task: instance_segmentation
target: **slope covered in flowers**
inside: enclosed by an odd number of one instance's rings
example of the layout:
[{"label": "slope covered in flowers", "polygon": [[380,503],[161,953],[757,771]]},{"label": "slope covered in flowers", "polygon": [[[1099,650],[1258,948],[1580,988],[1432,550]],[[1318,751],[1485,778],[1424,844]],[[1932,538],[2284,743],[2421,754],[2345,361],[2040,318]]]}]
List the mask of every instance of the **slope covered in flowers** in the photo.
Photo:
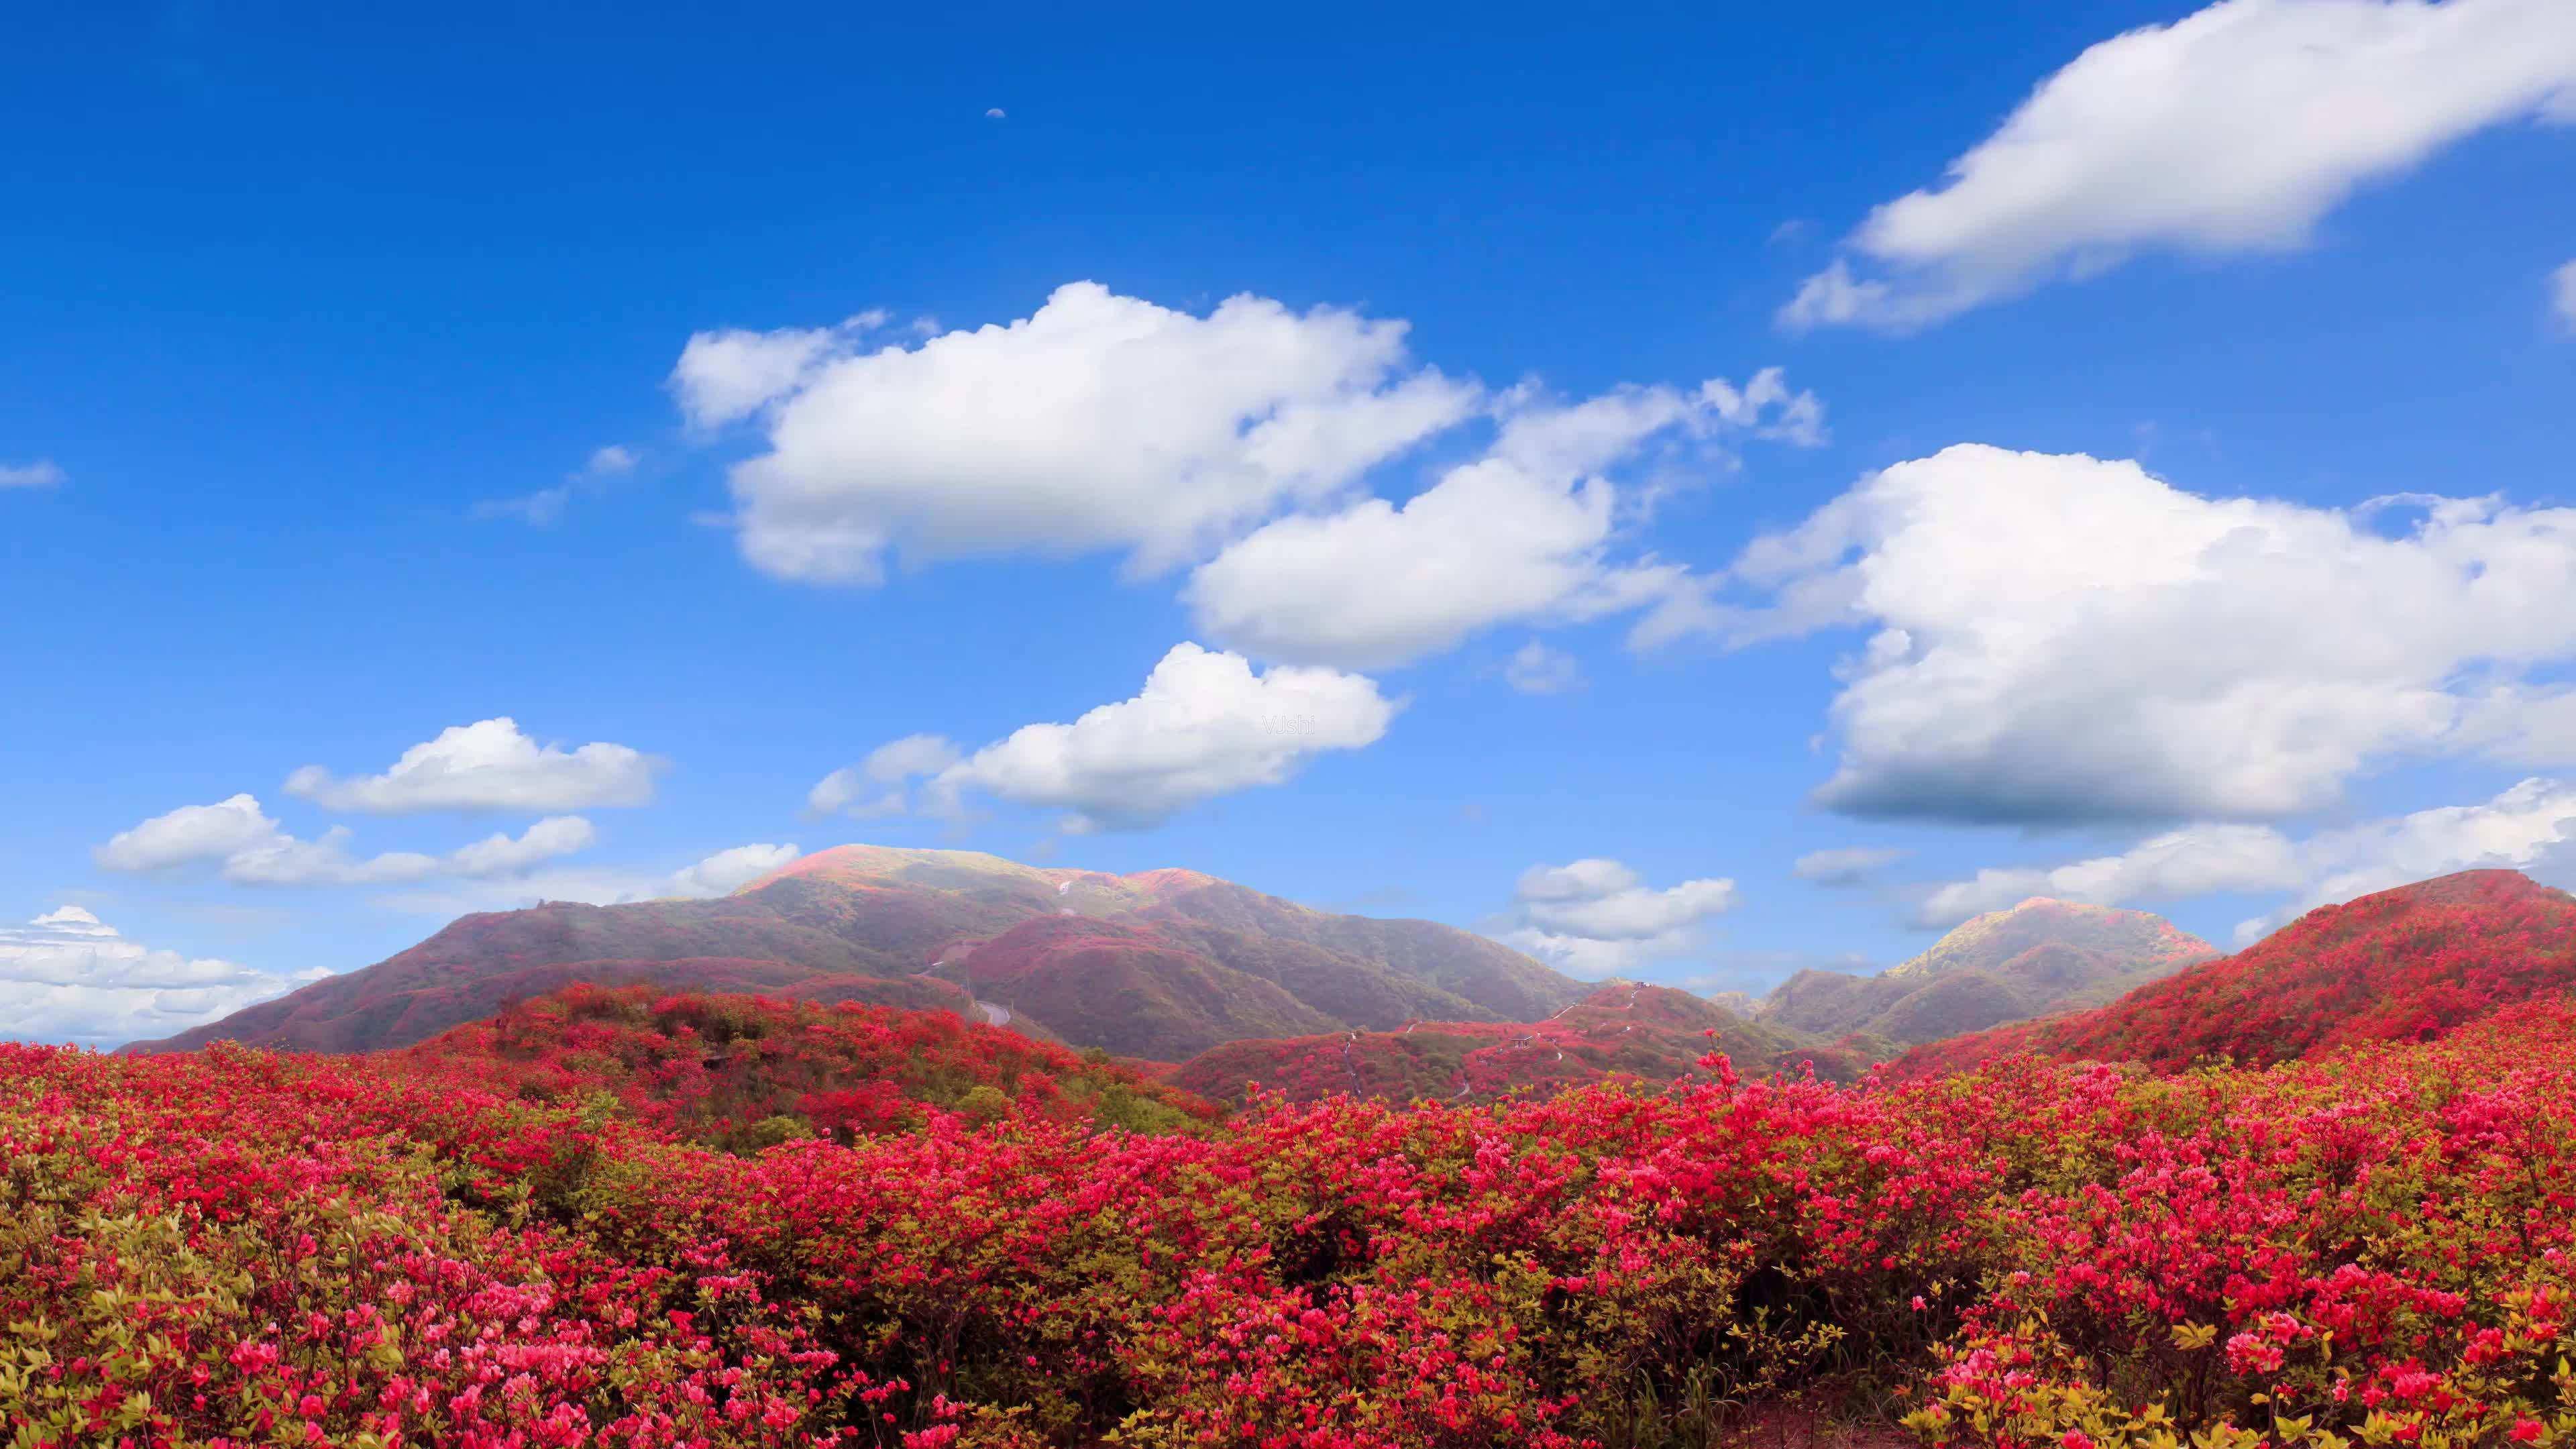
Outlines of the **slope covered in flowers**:
[{"label": "slope covered in flowers", "polygon": [[1541,1093],[1622,1077],[1658,1087],[1705,1078],[1700,1061],[1714,1045],[1745,1071],[1766,1072],[1812,1062],[1818,1074],[1842,1081],[1858,1076],[1862,1063],[1854,1054],[1746,1020],[1705,999],[1668,987],[1616,982],[1541,1022],[1518,1023],[1422,1021],[1384,1032],[1336,1032],[1283,1039],[1237,1041],[1214,1047],[1174,1069],[1170,1082],[1205,1097],[1239,1103],[1253,1090],[1301,1102],[1339,1093],[1394,1102],[1484,1100],[1511,1093]]},{"label": "slope covered in flowers", "polygon": [[2205,1059],[2268,1063],[2357,1043],[2428,1038],[2535,995],[2576,987],[2576,898],[2509,870],[2482,870],[2451,875],[2316,910],[2247,949],[2150,984],[2104,1007],[1930,1044],[1905,1055],[1894,1068],[1906,1076],[1953,1070],[1996,1055],[2029,1050],[2063,1057],[2132,1060],[2168,1067]]},{"label": "slope covered in flowers", "polygon": [[582,986],[513,1006],[496,1017],[384,1055],[388,1067],[425,1078],[482,1087],[524,1100],[582,1104],[604,1094],[632,1119],[689,1139],[736,1147],[823,1133],[841,1141],[916,1128],[946,1113],[983,1121],[1003,1114],[1054,1121],[1179,1129],[1210,1113],[1206,1105],[1098,1052],[1084,1054],[951,1015],[852,1003],[824,1005],[750,997]]},{"label": "slope covered in flowers", "polygon": [[1926,1444],[2122,1449],[2560,1444],[2576,1439],[2576,1381],[2564,1366],[2576,1293],[2576,1013],[2540,1001],[2428,1044],[2376,1044],[2271,1068],[2166,1075],[2015,1058],[1960,1077],[1853,1089],[1807,1079],[1745,1080],[1714,1055],[1700,1083],[1657,1093],[1583,1086],[1546,1100],[1407,1108],[1343,1098],[1258,1109],[1213,1132],[1140,1134],[1008,1110],[979,1125],[942,1113],[913,1131],[720,1152],[619,1112],[535,1101],[367,1058],[280,1057],[237,1047],[138,1058],[0,1045],[0,1402],[19,1445],[901,1445],[908,1449],[1051,1445],[1289,1449],[1708,1444],[1718,1410],[1811,1384],[1903,1415]]}]

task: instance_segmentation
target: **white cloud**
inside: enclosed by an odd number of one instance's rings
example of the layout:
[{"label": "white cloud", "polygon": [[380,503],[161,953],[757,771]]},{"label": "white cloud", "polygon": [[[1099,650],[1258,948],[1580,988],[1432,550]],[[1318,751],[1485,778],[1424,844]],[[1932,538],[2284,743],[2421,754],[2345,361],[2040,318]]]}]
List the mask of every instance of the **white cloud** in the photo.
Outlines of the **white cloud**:
[{"label": "white cloud", "polygon": [[808,791],[807,810],[810,815],[846,814],[856,818],[872,818],[901,813],[910,807],[904,782],[916,776],[935,775],[960,759],[958,748],[944,737],[917,733],[876,748],[860,764],[833,771]]},{"label": "white cloud", "polygon": [[2552,315],[2559,326],[2570,335],[2576,335],[2576,260],[2570,260],[2552,271],[2549,278],[2549,296]]},{"label": "white cloud", "polygon": [[508,499],[488,500],[475,503],[469,511],[469,517],[478,520],[509,518],[540,527],[559,521],[569,507],[575,490],[568,482]]},{"label": "white cloud", "polygon": [[[1063,828],[1073,832],[1148,828],[1183,809],[1220,795],[1286,781],[1309,758],[1324,751],[1359,749],[1380,739],[1397,709],[1368,678],[1319,668],[1279,666],[1258,674],[1241,655],[1215,652],[1187,642],[1174,646],[1154,667],[1137,697],[1091,709],[1071,724],[1035,723],[938,769],[922,787],[930,813],[958,815],[969,792],[986,793],[1016,804],[1067,810]],[[926,763],[939,754],[922,736],[896,742]]]},{"label": "white cloud", "polygon": [[286,792],[332,809],[384,814],[442,810],[538,811],[646,804],[653,797],[653,777],[666,763],[618,743],[589,743],[569,751],[554,745],[541,745],[505,716],[443,730],[434,740],[408,748],[387,773],[340,780],[318,765],[301,767],[286,779]]},{"label": "white cloud", "polygon": [[1533,866],[1524,872],[1516,885],[1515,898],[1524,902],[1555,902],[1594,899],[1637,888],[1642,878],[1622,862],[1604,858],[1585,858],[1560,866]]},{"label": "white cloud", "polygon": [[1757,540],[1732,567],[1733,580],[1768,592],[1766,607],[1741,611],[1710,603],[1696,622],[1741,643],[1844,624],[1873,629],[1858,657],[1846,661],[1832,712],[1842,751],[1819,801],[1855,815],[1987,822],[2276,819],[2332,805],[2356,772],[2394,758],[2473,754],[2538,766],[2576,756],[2576,705],[2569,690],[2531,677],[2576,657],[2576,508],[2513,508],[2496,500],[2386,499],[2348,510],[2186,494],[2129,463],[1962,445],[1876,473],[1787,533]]},{"label": "white cloud", "polygon": [[1555,694],[1580,688],[1583,682],[1583,671],[1574,656],[1533,639],[1515,651],[1506,665],[1504,679],[1513,689],[1530,694]]},{"label": "white cloud", "polygon": [[686,419],[693,427],[712,428],[747,419],[801,387],[821,364],[888,320],[882,311],[869,311],[831,328],[783,329],[765,332],[735,329],[693,334],[668,380]]},{"label": "white cloud", "polygon": [[514,874],[545,861],[588,849],[596,841],[596,832],[588,821],[576,816],[549,817],[533,823],[515,839],[501,832],[452,852],[446,860],[453,873],[471,878]]},{"label": "white cloud", "polygon": [[21,489],[48,489],[63,486],[68,480],[68,475],[59,465],[49,459],[38,459],[33,462],[21,465],[0,464],[0,490]]},{"label": "white cloud", "polygon": [[514,518],[534,526],[545,526],[560,520],[576,494],[601,490],[609,480],[632,472],[639,462],[639,455],[624,445],[602,445],[589,456],[582,469],[568,475],[563,483],[513,498],[477,502],[469,512],[474,519]]},{"label": "white cloud", "polygon": [[1821,850],[1801,856],[1792,865],[1793,874],[1801,879],[1827,886],[1847,886],[1861,884],[1885,868],[1907,857],[1908,851],[1896,848],[1849,847]]},{"label": "white cloud", "polygon": [[1200,318],[1082,282],[1059,287],[1030,318],[863,351],[850,331],[701,334],[690,341],[673,380],[690,419],[707,424],[761,414],[771,450],[732,469],[741,547],[748,561],[773,575],[815,582],[876,583],[890,549],[925,558],[1020,550],[1066,554],[1123,549],[1147,572],[1183,561],[1289,501],[1327,499],[1377,464],[1469,414],[1478,390],[1405,363],[1404,325],[1325,307],[1299,314],[1274,301],[1239,295]]},{"label": "white cloud", "polygon": [[1984,869],[1970,880],[1942,884],[1928,896],[1916,913],[1921,924],[1946,926],[2038,896],[2099,905],[2181,899],[2217,892],[2260,893],[2296,889],[2307,875],[2297,847],[2277,830],[2264,826],[2222,823],[2197,825],[2151,837],[2121,854],[2092,858],[2051,868]]},{"label": "white cloud", "polygon": [[211,805],[180,807],[118,833],[92,853],[96,863],[109,870],[141,871],[225,858],[241,851],[265,845],[281,835],[277,822],[266,816],[255,797],[243,792]]},{"label": "white cloud", "polygon": [[1001,108],[995,107],[986,109],[984,116],[988,119],[998,120],[1006,118],[1006,112]]},{"label": "white cloud", "polygon": [[0,927],[0,1019],[14,1039],[103,1047],[131,1040],[164,1036],[193,1027],[328,974],[319,970],[285,978],[215,958],[196,958],[130,941],[85,909],[66,905],[17,928]]},{"label": "white cloud", "polygon": [[1593,979],[1631,973],[1651,962],[1689,954],[1702,946],[1696,927],[1738,904],[1735,882],[1721,878],[1692,880],[1659,890],[1644,886],[1636,872],[1617,860],[1589,858],[1559,866],[1535,865],[1522,874],[1516,889],[1516,923],[1496,937],[1576,978]]},{"label": "white cloud", "polygon": [[1518,404],[1507,409],[1492,447],[1402,504],[1370,497],[1331,514],[1294,514],[1259,528],[1193,571],[1183,594],[1202,631],[1263,657],[1361,670],[1403,664],[1452,647],[1477,630],[1508,622],[1594,618],[1654,604],[1673,592],[1681,571],[1647,561],[1620,562],[1610,555],[1616,533],[1636,515],[1607,473],[1662,437],[1704,438],[1723,427],[1754,430],[1805,443],[1817,440],[1821,407],[1809,393],[1790,394],[1776,370],[1767,370],[1741,391],[1718,379],[1687,392],[1665,387],[1625,388],[1569,406]]},{"label": "white cloud", "polygon": [[722,896],[796,860],[801,853],[797,844],[762,844],[741,845],[717,853],[674,873],[669,882],[672,894],[694,897]]},{"label": "white cloud", "polygon": [[2558,0],[2225,0],[2168,25],[2142,27],[2094,45],[2039,86],[1994,134],[1952,162],[1940,188],[1916,191],[1877,208],[1848,243],[1861,268],[1844,259],[1810,279],[1780,316],[1787,327],[1853,323],[1901,332],[2062,278],[2098,274],[2142,250],[2165,248],[2205,254],[2291,250],[2308,244],[2319,220],[2361,186],[2400,174],[2470,133],[2519,119],[2576,117],[2576,7]]},{"label": "white cloud", "polygon": [[2313,908],[2467,868],[2531,866],[2576,844],[2576,783],[2533,777],[2481,804],[2430,809],[2293,839],[2270,827],[2204,823],[2154,836],[2125,852],[2049,868],[1987,869],[1970,879],[1944,885],[1927,898],[1918,914],[1925,925],[1948,925],[2038,894],[2104,906],[2174,899],[2217,893],[2287,894],[2281,910],[2240,926],[2239,938],[2248,938]]},{"label": "white cloud", "polygon": [[483,877],[510,875],[589,847],[596,837],[592,825],[579,817],[551,817],[537,821],[515,839],[501,832],[441,856],[396,851],[362,859],[348,853],[349,829],[335,826],[311,842],[289,835],[250,795],[240,794],[212,805],[181,807],[121,832],[92,853],[99,866],[116,871],[149,871],[196,863],[219,863],[222,878],[240,884],[284,886],[351,885],[418,881],[438,876]]},{"label": "white cloud", "polygon": [[728,848],[667,874],[616,867],[567,867],[543,869],[519,876],[480,880],[443,881],[429,888],[396,892],[377,899],[380,905],[415,914],[448,918],[472,912],[513,910],[551,900],[602,905],[680,898],[704,898],[724,895],[796,859],[802,853],[797,845],[761,843]]}]

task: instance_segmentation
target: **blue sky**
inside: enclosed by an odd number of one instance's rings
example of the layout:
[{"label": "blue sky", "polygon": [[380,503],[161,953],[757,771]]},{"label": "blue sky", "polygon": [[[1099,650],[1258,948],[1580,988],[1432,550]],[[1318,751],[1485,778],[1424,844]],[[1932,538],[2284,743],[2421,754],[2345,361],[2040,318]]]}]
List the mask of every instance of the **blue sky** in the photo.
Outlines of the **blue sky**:
[{"label": "blue sky", "polygon": [[865,8],[449,7],[434,17],[282,4],[77,7],[17,20],[0,66],[13,223],[0,237],[0,605],[13,682],[0,696],[0,922],[0,983],[25,1035],[99,1036],[384,957],[469,907],[716,888],[792,844],[957,845],[1110,870],[1185,864],[1314,904],[1487,928],[1574,969],[1758,989],[1800,965],[1901,960],[1962,914],[2040,892],[2147,906],[2225,942],[2323,900],[2470,863],[2564,871],[2576,829],[2576,517],[2561,508],[2576,413],[2576,25],[2555,0],[2233,0],[2220,6],[1960,4],[1927,29],[1910,8],[1334,9],[1216,20],[1203,9]]}]

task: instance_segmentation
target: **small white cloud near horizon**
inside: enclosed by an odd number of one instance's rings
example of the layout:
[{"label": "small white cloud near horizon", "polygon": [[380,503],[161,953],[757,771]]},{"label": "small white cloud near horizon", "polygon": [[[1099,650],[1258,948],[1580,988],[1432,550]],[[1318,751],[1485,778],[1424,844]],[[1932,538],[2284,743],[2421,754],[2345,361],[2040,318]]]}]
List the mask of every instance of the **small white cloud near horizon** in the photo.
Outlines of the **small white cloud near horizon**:
[{"label": "small white cloud near horizon", "polygon": [[935,775],[960,760],[956,744],[937,735],[914,734],[878,747],[858,765],[843,767],[822,778],[808,793],[806,809],[809,816],[841,814],[860,820],[902,814],[911,807],[905,782],[915,777]]},{"label": "small white cloud near horizon", "polygon": [[1875,472],[1791,530],[1756,539],[1728,570],[1728,582],[1761,600],[1742,609],[1705,597],[1691,622],[1736,647],[1842,627],[1865,630],[1858,652],[1838,665],[1831,721],[1839,757],[1816,802],[1854,817],[2020,825],[2282,820],[2333,806],[2361,772],[2395,759],[2474,758],[2534,769],[2576,763],[2576,689],[2561,681],[2576,658],[2576,509],[2410,494],[2343,509],[2186,493],[2131,462],[1963,445]]},{"label": "small white cloud near horizon", "polygon": [[672,899],[703,899],[726,895],[802,857],[801,847],[793,844],[754,843],[724,849],[668,873],[609,866],[546,868],[521,876],[481,880],[459,879],[377,897],[377,905],[411,914],[450,918],[469,913],[520,909],[544,902],[570,902],[603,906]]},{"label": "small white cloud near horizon", "polygon": [[318,764],[299,768],[285,780],[285,792],[333,810],[386,815],[435,811],[548,811],[643,805],[653,800],[655,776],[669,763],[617,743],[589,743],[570,750],[536,741],[505,716],[447,728],[430,741],[410,747],[383,775],[340,779]]},{"label": "small white cloud near horizon", "polygon": [[802,852],[796,844],[757,843],[728,848],[673,873],[669,883],[674,894],[691,897],[711,897],[725,895],[798,859]]},{"label": "small white cloud near horizon", "polygon": [[40,458],[28,463],[16,465],[0,464],[0,490],[31,490],[60,488],[69,482],[67,472],[51,459]]},{"label": "small white cloud near horizon", "polygon": [[1058,827],[1069,834],[1151,828],[1184,809],[1245,789],[1282,784],[1320,752],[1361,749],[1381,738],[1401,704],[1387,699],[1369,678],[1325,669],[1282,665],[1257,673],[1244,656],[1178,643],[1155,665],[1136,697],[1090,709],[1073,722],[1030,724],[970,754],[939,736],[914,735],[880,748],[865,765],[827,777],[809,795],[809,808],[844,808],[859,796],[859,777],[900,789],[903,779],[922,776],[920,812],[963,820],[968,794],[985,794],[1021,806],[1064,810]]},{"label": "small white cloud near horizon", "polygon": [[348,852],[349,828],[335,825],[316,840],[297,839],[266,814],[256,798],[244,792],[212,805],[180,807],[121,832],[93,851],[93,860],[104,869],[129,873],[155,872],[193,864],[215,864],[221,877],[235,884],[291,887],[405,883],[440,877],[486,878],[519,874],[539,864],[587,849],[596,841],[594,826],[578,816],[541,818],[516,837],[500,832],[442,855],[395,851],[361,859]]},{"label": "small white cloud near horizon", "polygon": [[1739,905],[1736,882],[1722,877],[1692,880],[1659,890],[1647,887],[1634,870],[1616,859],[1587,858],[1556,866],[1538,865],[1525,870],[1516,885],[1514,923],[1494,937],[1573,977],[1590,980],[1629,974],[1652,962],[1688,955],[1702,946],[1698,925]]},{"label": "small white cloud near horizon", "polygon": [[2314,908],[2457,871],[2487,867],[2524,868],[2576,851],[2576,783],[2534,776],[2477,805],[2436,808],[2292,838],[2272,827],[2206,822],[2151,837],[2121,853],[2045,868],[1991,868],[1936,888],[1917,909],[1917,925],[1947,926],[2037,895],[2103,906],[2178,900],[2213,894],[2286,895],[2280,909],[2239,925],[2240,945]]},{"label": "small white cloud near horizon", "polygon": [[1865,883],[1889,866],[1907,858],[1911,852],[1900,848],[1847,847],[1820,850],[1801,856],[1793,863],[1792,872],[1797,878],[1828,887],[1846,887]]},{"label": "small white cloud near horizon", "polygon": [[1996,132],[1953,161],[1938,188],[1918,190],[1875,208],[1830,267],[1808,278],[1777,319],[1792,332],[1837,323],[1905,333],[2060,280],[2095,276],[2151,249],[2207,256],[2295,251],[2311,244],[2319,221],[2362,187],[2406,173],[2465,136],[2515,120],[2576,120],[2576,6],[2552,0],[2224,0],[2169,24],[2142,26],[2092,46],[2038,86]]},{"label": "small white cloud near horizon", "polygon": [[102,1048],[134,1040],[163,1037],[198,1025],[330,974],[319,969],[292,976],[273,975],[219,958],[195,958],[129,940],[90,911],[68,905],[38,916],[22,927],[0,927],[0,1014],[17,1040]]},{"label": "small white cloud near horizon", "polygon": [[1523,644],[1508,660],[1504,669],[1505,682],[1521,693],[1539,695],[1563,693],[1582,688],[1585,681],[1579,662],[1570,654],[1534,639]]}]

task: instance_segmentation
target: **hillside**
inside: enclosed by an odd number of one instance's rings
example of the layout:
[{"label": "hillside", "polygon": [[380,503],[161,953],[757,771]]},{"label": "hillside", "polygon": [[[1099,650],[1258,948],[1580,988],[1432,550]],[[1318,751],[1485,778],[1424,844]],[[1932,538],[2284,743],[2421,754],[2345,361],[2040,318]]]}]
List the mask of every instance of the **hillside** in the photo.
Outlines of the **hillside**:
[{"label": "hillside", "polygon": [[1542,1095],[1619,1076],[1659,1085],[1707,1079],[1701,1061],[1714,1050],[1728,1055],[1740,1072],[1794,1071],[1806,1060],[1828,1079],[1850,1080],[1862,1063],[1852,1056],[1741,1018],[1709,1001],[1672,988],[1612,982],[1548,1019],[1518,1024],[1420,1020],[1391,1031],[1326,1033],[1281,1040],[1238,1040],[1212,1048],[1173,1070],[1169,1082],[1204,1097],[1240,1104],[1254,1090],[1300,1102],[1338,1093],[1390,1102],[1486,1100],[1515,1093]]},{"label": "hillside", "polygon": [[1908,1053],[1894,1069],[1911,1076],[1944,1071],[2016,1051],[2174,1066],[2217,1056],[2254,1064],[2303,1057],[2362,1042],[2427,1039],[2507,1006],[2576,986],[2576,898],[2508,869],[2458,873],[2313,911],[2242,952],[2196,965],[2092,1010],[1939,1042]]},{"label": "hillside", "polygon": [[[893,1065],[805,1010],[746,1018],[704,1000],[639,1019],[555,1002],[452,1039],[455,1070],[415,1071],[407,1058],[209,1051],[121,1057],[0,1042],[0,1413],[19,1443],[700,1446],[700,1449],[1675,1449],[1769,1441],[1822,1409],[1905,1418],[1859,1442],[1926,1449],[2561,1449],[2576,1435],[2563,1364],[2576,1299],[2576,1011],[2563,998],[2509,1007],[2435,1043],[2365,1042],[2348,1056],[2182,1078],[2027,1057],[1965,1075],[1852,1089],[1797,1078],[1740,1077],[1730,1062],[1664,1092],[1581,1085],[1542,1100],[1398,1106],[1337,1096],[1173,1131],[1025,1109],[1063,1064],[1042,1051],[1007,1110],[991,1082],[946,1109],[913,1100],[953,1088],[904,1078],[899,1111],[850,1121],[847,1138],[722,1146],[636,1116],[672,1099],[712,1102],[747,1087],[762,1111],[796,1071]],[[1009,1033],[943,1035],[931,1055],[980,1073]],[[555,1100],[541,1059],[556,1053],[575,1086],[606,1081],[625,1104]],[[719,1057],[704,1099],[651,1079],[700,1052]],[[1689,1000],[1640,994],[1629,1010],[1689,1024]],[[748,1024],[829,1044],[774,1057]]]},{"label": "hillside", "polygon": [[690,1140],[738,1148],[823,1133],[840,1141],[915,1129],[948,1115],[979,1122],[1010,1118],[1171,1130],[1210,1114],[1208,1107],[1126,1065],[950,1015],[851,1002],[823,1005],[741,995],[667,994],[654,988],[581,986],[513,1005],[499,1015],[375,1057],[392,1071],[527,1101],[580,1105],[606,1093],[632,1121]]},{"label": "hillside", "polygon": [[411,949],[163,1041],[134,1043],[127,1051],[187,1050],[217,1039],[294,1050],[349,1052],[404,1046],[580,980],[970,1012],[988,994],[985,1014],[1035,1036],[1178,1060],[1229,1038],[1392,1027],[1414,1018],[1500,1021],[1540,1017],[1578,999],[1584,987],[1493,941],[1432,922],[1333,916],[1189,870],[1154,870],[1124,876],[1026,865],[975,852],[848,846],[810,854],[724,898],[597,906],[563,903],[465,916]]},{"label": "hillside", "polygon": [[2034,897],[2004,911],[1983,914],[1957,927],[1921,954],[1874,977],[1807,969],[1779,986],[1762,1004],[1756,1018],[1764,1024],[1837,1040],[1846,1036],[1909,1046],[2105,1001],[2218,953],[2216,948],[2152,914]]}]

